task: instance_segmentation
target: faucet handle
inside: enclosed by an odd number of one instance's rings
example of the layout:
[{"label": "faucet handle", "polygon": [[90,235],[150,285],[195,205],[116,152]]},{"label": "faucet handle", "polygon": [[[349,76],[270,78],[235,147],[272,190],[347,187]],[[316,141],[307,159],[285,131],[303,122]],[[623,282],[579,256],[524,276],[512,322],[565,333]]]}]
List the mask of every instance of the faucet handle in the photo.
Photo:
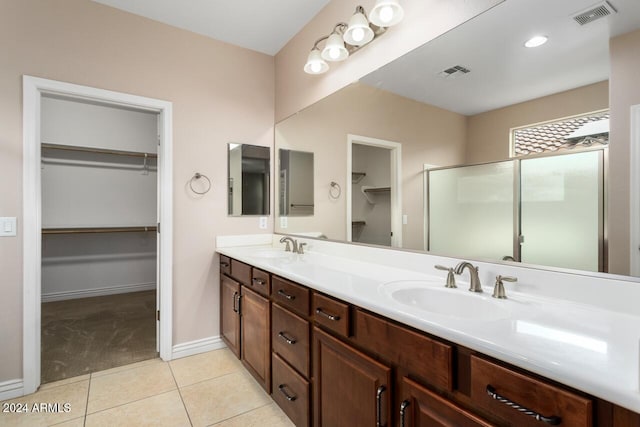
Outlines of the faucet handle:
[{"label": "faucet handle", "polygon": [[504,287],[503,281],[514,282],[518,281],[516,277],[508,276],[503,276],[499,275],[496,277],[496,281],[492,297],[500,299],[507,299],[506,293]]},{"label": "faucet handle", "polygon": [[435,265],[435,269],[441,270],[448,271],[448,273],[445,286],[447,288],[457,288],[455,281],[454,271],[454,267],[448,267],[440,265]]},{"label": "faucet handle", "polygon": [[304,242],[300,242],[299,244],[298,242],[298,254],[304,254],[304,246],[305,246],[308,244]]}]

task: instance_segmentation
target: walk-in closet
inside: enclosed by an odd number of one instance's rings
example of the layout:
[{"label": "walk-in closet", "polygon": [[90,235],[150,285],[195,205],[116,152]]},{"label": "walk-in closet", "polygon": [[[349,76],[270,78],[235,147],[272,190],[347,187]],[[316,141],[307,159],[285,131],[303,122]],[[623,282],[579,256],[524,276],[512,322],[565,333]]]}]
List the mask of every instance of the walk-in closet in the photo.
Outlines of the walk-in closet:
[{"label": "walk-in closet", "polygon": [[47,95],[41,99],[41,205],[42,209],[41,338],[41,382],[45,383],[157,357],[156,309],[157,305],[158,113],[70,98]]}]

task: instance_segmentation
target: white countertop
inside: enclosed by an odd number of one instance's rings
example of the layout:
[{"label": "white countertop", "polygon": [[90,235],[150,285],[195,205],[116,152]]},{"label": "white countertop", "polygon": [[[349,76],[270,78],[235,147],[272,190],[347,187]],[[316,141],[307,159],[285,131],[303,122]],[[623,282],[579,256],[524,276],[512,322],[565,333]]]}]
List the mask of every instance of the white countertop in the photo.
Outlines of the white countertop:
[{"label": "white countertop", "polygon": [[[309,248],[304,255],[281,254],[282,248],[270,235],[256,240],[219,238],[217,251],[226,255],[431,334],[475,350],[640,413],[640,306],[640,284],[601,279],[595,281],[585,276],[543,272],[533,269],[481,263],[481,271],[488,270],[482,277],[484,293],[467,292],[469,273],[457,277],[458,289],[444,289],[446,271],[433,270],[435,264],[455,265],[457,260],[429,255],[308,240]],[[423,309],[412,303],[410,298],[403,302],[394,297],[394,292],[416,287],[444,302],[433,311]],[[504,283],[508,297],[505,301],[492,298],[493,284],[491,277],[497,273],[505,275],[516,275],[521,285]],[[588,294],[597,294],[600,285],[600,302],[588,296],[574,300],[556,297],[563,285],[572,280],[576,282],[576,292],[580,294],[582,285]],[[452,315],[446,309],[451,300],[453,312],[466,306],[484,308],[478,319],[466,312]],[[636,298],[632,304],[625,305],[616,298]],[[545,281],[544,285],[535,286],[536,278]],[[554,279],[564,283],[554,284]]]}]

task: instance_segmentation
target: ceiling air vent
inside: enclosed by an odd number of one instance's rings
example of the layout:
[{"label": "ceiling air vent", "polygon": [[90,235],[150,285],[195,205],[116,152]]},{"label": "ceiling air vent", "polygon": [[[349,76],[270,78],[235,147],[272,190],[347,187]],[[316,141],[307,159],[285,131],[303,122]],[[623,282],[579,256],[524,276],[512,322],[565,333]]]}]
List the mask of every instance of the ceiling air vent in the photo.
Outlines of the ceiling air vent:
[{"label": "ceiling air vent", "polygon": [[573,16],[573,19],[581,25],[585,25],[590,23],[596,20],[607,16],[616,13],[616,11],[610,3],[605,1],[594,6],[583,12],[581,12]]},{"label": "ceiling air vent", "polygon": [[457,66],[450,67],[438,73],[439,76],[445,78],[454,78],[459,76],[465,74],[469,73],[471,71],[469,69],[465,67],[460,65],[455,65]]}]

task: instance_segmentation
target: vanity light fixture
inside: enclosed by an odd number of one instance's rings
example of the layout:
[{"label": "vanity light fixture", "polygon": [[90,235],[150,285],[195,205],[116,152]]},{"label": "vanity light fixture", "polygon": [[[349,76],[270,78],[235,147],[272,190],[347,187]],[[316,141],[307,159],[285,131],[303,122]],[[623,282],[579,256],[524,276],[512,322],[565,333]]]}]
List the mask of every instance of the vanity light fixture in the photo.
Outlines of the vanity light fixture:
[{"label": "vanity light fixture", "polygon": [[548,41],[548,37],[544,36],[534,36],[525,42],[524,46],[528,48],[532,48],[540,46],[544,44]]},{"label": "vanity light fixture", "polygon": [[[395,25],[403,19],[404,12],[398,0],[377,0],[368,18],[365,10],[362,6],[357,6],[348,23],[341,22],[335,25],[331,34],[320,38],[315,42],[303,70],[309,74],[321,74],[329,70],[327,61],[334,62],[345,60],[353,53],[385,32],[388,27]],[[326,42],[321,50],[319,45],[323,42]]]}]

